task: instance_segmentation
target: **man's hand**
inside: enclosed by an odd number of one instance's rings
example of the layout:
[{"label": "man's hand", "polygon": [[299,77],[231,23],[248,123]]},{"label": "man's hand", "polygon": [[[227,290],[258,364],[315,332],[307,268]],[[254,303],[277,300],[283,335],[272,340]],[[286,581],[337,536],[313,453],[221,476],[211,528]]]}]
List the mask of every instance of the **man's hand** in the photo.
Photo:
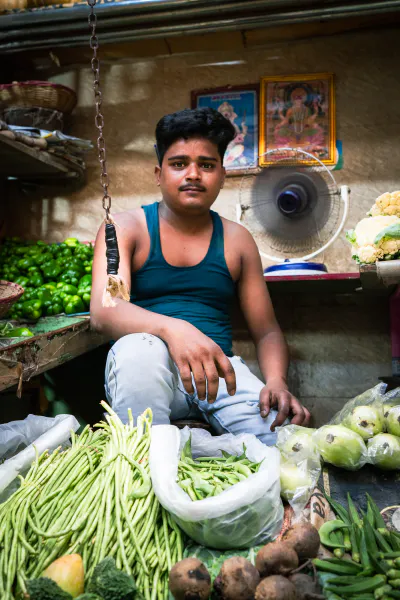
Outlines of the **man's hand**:
[{"label": "man's hand", "polygon": [[283,424],[290,414],[294,415],[291,421],[292,424],[304,426],[308,426],[311,416],[309,412],[289,391],[286,382],[282,379],[269,379],[267,383],[262,389],[260,393],[260,413],[264,419],[269,413],[271,408],[277,407],[278,411],[277,417],[272,424],[270,430],[274,431],[276,427]]},{"label": "man's hand", "polygon": [[212,403],[216,400],[220,377],[225,379],[228,393],[233,396],[236,391],[236,383],[235,372],[229,360],[218,345],[192,325],[182,320],[177,319],[172,328],[162,337],[168,346],[170,354],[178,368],[185,390],[190,394],[194,393],[192,379],[193,375],[199,400],[205,400],[207,395],[208,402]]}]

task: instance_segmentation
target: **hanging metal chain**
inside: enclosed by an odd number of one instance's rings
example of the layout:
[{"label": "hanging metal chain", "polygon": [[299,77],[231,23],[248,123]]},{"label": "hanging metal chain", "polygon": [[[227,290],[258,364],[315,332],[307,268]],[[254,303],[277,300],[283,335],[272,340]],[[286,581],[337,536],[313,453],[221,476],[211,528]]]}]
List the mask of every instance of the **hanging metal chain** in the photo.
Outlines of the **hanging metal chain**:
[{"label": "hanging metal chain", "polygon": [[101,111],[102,101],[102,93],[100,89],[100,64],[98,54],[99,42],[96,34],[97,18],[93,8],[96,4],[96,0],[86,0],[90,8],[90,13],[88,19],[89,25],[91,29],[90,46],[93,51],[93,56],[91,60],[91,66],[94,77],[93,87],[94,91],[96,108],[95,123],[99,134],[97,140],[98,156],[101,167],[101,173],[100,180],[104,193],[102,204],[106,214],[106,220],[109,221],[109,216],[111,208],[111,198],[108,192],[109,180],[106,162],[106,149],[105,140],[103,135],[104,119]]}]

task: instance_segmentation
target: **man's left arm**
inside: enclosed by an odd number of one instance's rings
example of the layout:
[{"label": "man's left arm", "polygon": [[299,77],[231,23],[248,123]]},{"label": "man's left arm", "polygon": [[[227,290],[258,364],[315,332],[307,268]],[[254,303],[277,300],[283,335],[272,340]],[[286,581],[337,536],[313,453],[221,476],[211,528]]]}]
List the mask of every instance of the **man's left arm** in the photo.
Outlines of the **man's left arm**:
[{"label": "man's left arm", "polygon": [[264,279],[261,259],[256,244],[248,231],[244,229],[240,231],[241,267],[241,273],[238,285],[238,291],[240,304],[252,338],[256,346],[258,362],[266,383],[260,394],[260,408],[261,416],[266,417],[272,407],[277,407],[278,411],[277,417],[271,426],[272,431],[283,423],[289,415],[293,415],[292,424],[307,426],[310,419],[310,413],[289,391],[287,383],[287,374],[289,362],[289,352],[283,335],[276,318],[268,290]]}]

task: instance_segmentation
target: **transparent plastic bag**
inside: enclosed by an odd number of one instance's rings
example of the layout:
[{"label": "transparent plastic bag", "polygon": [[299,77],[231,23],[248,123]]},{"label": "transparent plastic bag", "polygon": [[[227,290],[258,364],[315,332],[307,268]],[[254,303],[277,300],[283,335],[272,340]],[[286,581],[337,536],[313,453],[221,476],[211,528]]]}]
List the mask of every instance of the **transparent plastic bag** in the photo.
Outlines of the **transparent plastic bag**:
[{"label": "transparent plastic bag", "polygon": [[343,425],[326,425],[318,429],[318,430],[312,435],[323,461],[338,467],[348,470],[358,470],[368,462],[368,455],[366,446],[363,439],[360,435]]},{"label": "transparent plastic bag", "polygon": [[[150,470],[154,492],[160,502],[187,535],[199,544],[212,548],[222,549],[245,548],[265,543],[278,535],[283,521],[283,506],[280,497],[280,484],[279,471],[280,457],[278,449],[262,444],[254,435],[246,434],[235,436],[230,434],[214,437],[208,432],[202,429],[180,430],[170,425],[153,426],[150,453]],[[247,458],[254,462],[262,462],[258,472],[216,496],[193,502],[177,482],[178,463],[181,451],[190,435],[193,459],[202,456],[222,456],[222,449],[230,454],[241,455],[245,446]]]},{"label": "transparent plastic bag", "polygon": [[380,433],[368,440],[367,449],[369,462],[378,467],[384,470],[396,470],[400,469],[400,437],[387,433]]},{"label": "transparent plastic bag", "polygon": [[354,408],[362,406],[378,405],[382,406],[384,402],[386,387],[388,386],[384,383],[380,383],[348,401],[338,413],[336,413],[329,423],[335,425],[343,424],[347,422]]},{"label": "transparent plastic bag", "polygon": [[69,440],[71,432],[79,430],[79,423],[73,415],[59,415],[54,418],[45,417],[33,415],[29,415],[25,420],[15,421],[0,425],[0,461],[6,459],[0,466],[0,502],[4,501],[18,488],[16,478],[27,471],[36,457],[36,453],[41,454],[46,450],[51,451]]},{"label": "transparent plastic bag", "polygon": [[[397,441],[383,438],[374,439],[386,432],[393,434],[400,434],[400,387],[385,393],[387,387],[385,383],[379,383],[346,403],[340,411],[336,413],[329,423],[318,430],[313,434],[313,438],[324,461],[339,467],[351,470],[358,470],[367,463],[371,463],[382,468],[400,468],[400,462],[397,458]],[[385,463],[389,465],[399,464],[399,467],[384,467]],[[396,421],[399,417],[398,428]],[[392,428],[388,423],[392,422]]]},{"label": "transparent plastic bag", "polygon": [[295,425],[288,425],[278,429],[277,446],[281,454],[281,466],[280,470],[281,490],[281,496],[288,501],[290,505],[293,509],[296,517],[303,511],[309,500],[320,476],[321,470],[321,459],[313,437],[315,429],[307,428]]}]

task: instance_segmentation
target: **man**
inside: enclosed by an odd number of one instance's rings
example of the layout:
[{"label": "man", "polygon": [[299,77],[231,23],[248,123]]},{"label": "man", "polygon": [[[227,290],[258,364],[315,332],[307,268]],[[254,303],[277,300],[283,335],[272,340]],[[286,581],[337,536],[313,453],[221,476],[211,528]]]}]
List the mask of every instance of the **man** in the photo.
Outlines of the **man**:
[{"label": "man", "polygon": [[[208,422],[217,434],[252,432],[267,445],[275,442],[274,428],[291,416],[293,424],[308,425],[310,414],[289,391],[287,386],[288,350],[277,322],[263,276],[261,260],[254,240],[246,229],[210,210],[224,183],[223,155],[235,134],[234,126],[218,112],[208,108],[193,110],[185,110],[163,117],[157,125],[156,136],[159,164],[155,169],[156,181],[161,190],[162,200],[135,210],[115,215],[120,256],[120,273],[131,288],[131,304],[119,299],[115,308],[102,308],[101,300],[106,278],[104,226],[100,227],[95,248],[91,313],[92,327],[116,341],[110,350],[106,367],[106,395],[114,409],[126,423],[129,407],[135,417],[151,406],[155,424],[169,423],[170,419],[195,418]],[[236,293],[257,350],[258,360],[266,385],[253,375],[240,357],[233,356],[230,309]]]}]

